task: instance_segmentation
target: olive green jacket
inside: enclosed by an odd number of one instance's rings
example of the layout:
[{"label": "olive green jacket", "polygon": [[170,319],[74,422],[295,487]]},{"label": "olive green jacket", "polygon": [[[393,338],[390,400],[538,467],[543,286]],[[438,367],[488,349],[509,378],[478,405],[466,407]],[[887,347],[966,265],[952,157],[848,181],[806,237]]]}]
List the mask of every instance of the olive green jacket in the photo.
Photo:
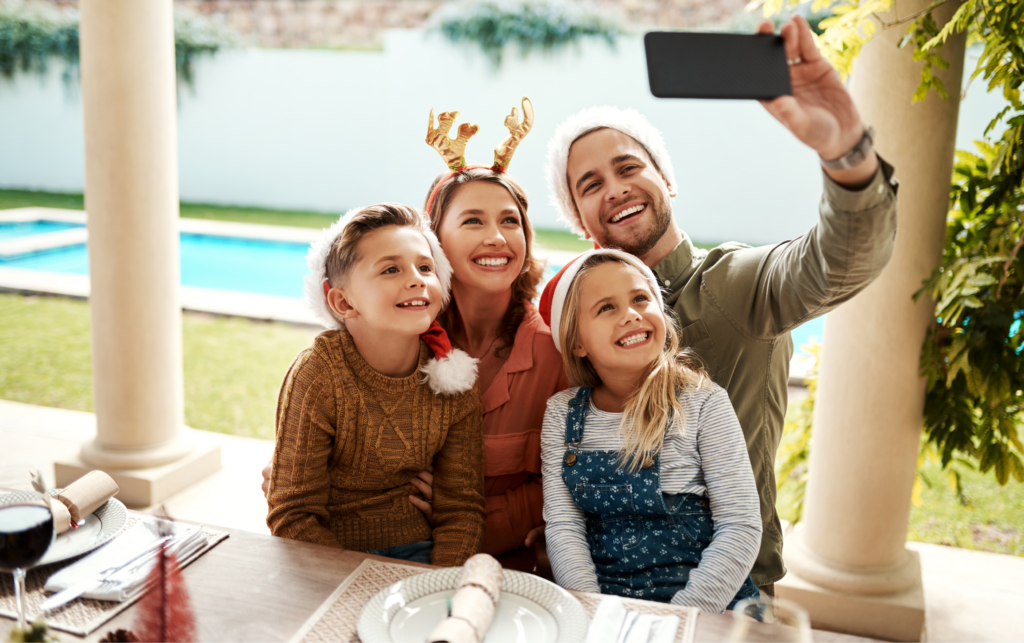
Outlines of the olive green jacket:
[{"label": "olive green jacket", "polygon": [[653,269],[666,291],[666,304],[675,311],[682,331],[681,343],[696,350],[713,380],[727,390],[743,430],[760,497],[763,532],[761,547],[751,575],[758,586],[773,583],[784,576],[781,526],[775,509],[776,489],[774,462],[780,441],[787,405],[789,365],[794,349],[790,331],[805,322],[823,314],[855,296],[880,274],[892,255],[897,226],[897,182],[892,178],[893,168],[884,162],[868,187],[857,191],[846,190],[825,175],[819,222],[805,235],[773,246],[751,247],[736,243],[723,244],[709,251],[696,249],[685,234],[681,243]]}]

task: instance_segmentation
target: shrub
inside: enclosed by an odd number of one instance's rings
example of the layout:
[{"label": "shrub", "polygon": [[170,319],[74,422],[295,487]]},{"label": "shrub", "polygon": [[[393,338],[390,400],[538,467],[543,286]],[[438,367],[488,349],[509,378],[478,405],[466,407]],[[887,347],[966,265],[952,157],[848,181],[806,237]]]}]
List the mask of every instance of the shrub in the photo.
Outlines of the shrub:
[{"label": "shrub", "polygon": [[523,54],[538,48],[549,51],[587,37],[599,37],[612,46],[620,30],[613,21],[591,5],[579,2],[535,1],[498,2],[490,0],[448,4],[432,17],[433,29],[441,33],[452,42],[475,42],[495,65],[500,64],[506,44],[516,43]]},{"label": "shrub", "polygon": [[[42,75],[46,73],[53,58],[64,62],[63,78],[67,84],[78,78],[79,64],[79,13],[71,8],[60,8],[41,2],[0,2],[0,76],[10,79],[18,72]],[[204,55],[213,55],[222,48],[235,42],[234,34],[224,27],[200,16],[193,16],[175,11],[175,53],[178,79],[191,87],[195,60]]]}]

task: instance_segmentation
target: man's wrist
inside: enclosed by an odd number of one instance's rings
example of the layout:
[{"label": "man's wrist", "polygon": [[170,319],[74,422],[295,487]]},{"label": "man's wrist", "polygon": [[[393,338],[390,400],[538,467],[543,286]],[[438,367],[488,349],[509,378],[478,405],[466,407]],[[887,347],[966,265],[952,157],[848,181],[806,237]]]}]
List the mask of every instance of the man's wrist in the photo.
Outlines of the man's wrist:
[{"label": "man's wrist", "polygon": [[859,190],[869,185],[878,171],[879,165],[879,160],[877,154],[872,150],[869,156],[862,161],[859,165],[848,169],[838,170],[832,170],[823,167],[824,172],[834,181],[841,186],[849,190]]}]

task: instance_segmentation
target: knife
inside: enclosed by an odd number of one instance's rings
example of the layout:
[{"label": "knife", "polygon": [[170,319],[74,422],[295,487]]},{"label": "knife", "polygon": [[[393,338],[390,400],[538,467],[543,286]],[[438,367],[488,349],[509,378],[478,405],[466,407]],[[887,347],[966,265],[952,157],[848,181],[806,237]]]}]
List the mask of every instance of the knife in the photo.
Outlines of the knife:
[{"label": "knife", "polygon": [[128,567],[155,551],[163,544],[171,540],[171,536],[165,536],[151,543],[139,551],[126,562],[104,569],[95,576],[69,587],[51,596],[40,604],[40,611],[47,612],[62,606],[88,592],[100,586],[105,580],[119,571]]}]

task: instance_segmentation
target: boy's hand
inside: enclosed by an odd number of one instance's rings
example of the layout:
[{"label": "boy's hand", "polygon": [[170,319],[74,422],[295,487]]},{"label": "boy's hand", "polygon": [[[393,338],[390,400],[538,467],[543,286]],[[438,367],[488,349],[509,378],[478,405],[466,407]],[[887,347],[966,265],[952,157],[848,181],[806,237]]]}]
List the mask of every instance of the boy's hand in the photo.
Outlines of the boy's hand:
[{"label": "boy's hand", "polygon": [[410,482],[423,494],[423,499],[410,495],[409,500],[413,506],[420,510],[431,524],[436,526],[433,520],[433,508],[432,504],[433,498],[433,468],[431,465],[428,470],[422,471],[414,478]]},{"label": "boy's hand", "polygon": [[271,459],[262,471],[263,481],[261,487],[263,493],[265,497],[269,495],[269,488],[270,480],[272,472],[272,461]]}]

